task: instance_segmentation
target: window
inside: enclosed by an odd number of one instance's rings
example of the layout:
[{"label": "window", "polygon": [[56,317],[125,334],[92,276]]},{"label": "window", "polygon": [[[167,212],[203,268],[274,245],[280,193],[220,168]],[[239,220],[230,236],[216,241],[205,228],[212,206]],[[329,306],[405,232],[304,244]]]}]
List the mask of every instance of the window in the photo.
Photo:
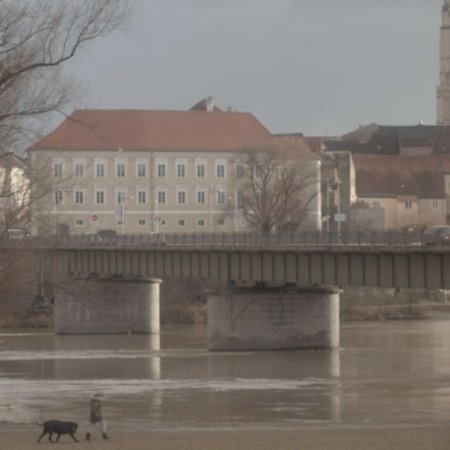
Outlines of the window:
[{"label": "window", "polygon": [[147,194],[146,190],[139,190],[137,193],[138,204],[146,204],[147,202]]},{"label": "window", "polygon": [[58,205],[63,203],[63,191],[59,190],[56,190],[54,193],[54,203]]},{"label": "window", "polygon": [[165,204],[166,202],[166,191],[162,190],[159,190],[157,193],[157,203],[160,204]]},{"label": "window", "polygon": [[147,220],[145,219],[138,219],[138,226],[143,227],[147,226]]},{"label": "window", "polygon": [[188,193],[184,190],[181,190],[177,191],[177,203],[180,204],[186,204],[187,194]]},{"label": "window", "polygon": [[120,163],[116,163],[116,177],[119,178],[125,178],[126,174],[126,168],[125,163],[121,162]]},{"label": "window", "polygon": [[225,224],[225,220],[223,219],[219,219],[217,222],[217,224],[219,227],[223,227]]},{"label": "window", "polygon": [[166,226],[167,224],[167,223],[166,219],[161,218],[159,221],[159,226]]},{"label": "window", "polygon": [[62,178],[63,176],[63,163],[59,162],[58,163],[54,163],[53,169],[53,173],[55,178]]},{"label": "window", "polygon": [[105,202],[105,191],[103,190],[97,190],[95,196],[96,196],[95,199],[97,204],[104,204]]},{"label": "window", "polygon": [[147,175],[147,167],[146,163],[138,163],[137,166],[137,177],[140,178],[145,178]]},{"label": "window", "polygon": [[186,226],[186,219],[178,219],[178,226],[182,227]]},{"label": "window", "polygon": [[225,204],[225,191],[221,190],[218,190],[216,193],[216,200],[217,204],[221,205]]},{"label": "window", "polygon": [[164,163],[158,163],[157,166],[157,176],[160,178],[165,178],[166,176],[166,164]]},{"label": "window", "polygon": [[75,203],[79,205],[82,204],[84,204],[84,191],[80,190],[76,190],[75,193]]},{"label": "window", "polygon": [[203,219],[198,219],[197,222],[197,226],[200,227],[204,227],[205,225],[205,220]]},{"label": "window", "polygon": [[236,166],[236,177],[239,178],[243,178],[244,176],[244,165],[242,163],[238,163]]},{"label": "window", "polygon": [[437,200],[433,200],[432,203],[432,209],[439,209],[439,202]]},{"label": "window", "polygon": [[412,201],[410,200],[405,200],[404,205],[405,209],[412,209]]},{"label": "window", "polygon": [[124,204],[125,202],[126,196],[126,192],[123,190],[117,190],[116,193],[116,203],[119,204]]},{"label": "window", "polygon": [[96,178],[104,178],[105,176],[106,171],[106,167],[104,163],[96,163],[95,168],[95,174]]},{"label": "window", "polygon": [[84,226],[84,220],[80,219],[76,219],[75,223],[76,225],[76,226],[80,227]]},{"label": "window", "polygon": [[197,193],[197,204],[205,204],[206,202],[206,192],[203,190],[198,190]]},{"label": "window", "polygon": [[186,162],[182,161],[176,163],[176,168],[177,178],[185,178],[186,176]]},{"label": "window", "polygon": [[216,177],[219,178],[225,178],[225,164],[221,163],[218,163],[216,166]]},{"label": "window", "polygon": [[196,167],[196,174],[197,178],[205,178],[206,174],[206,167],[205,163],[198,163]]},{"label": "window", "polygon": [[83,163],[77,162],[79,163],[75,163],[75,178],[84,178],[84,163]]}]

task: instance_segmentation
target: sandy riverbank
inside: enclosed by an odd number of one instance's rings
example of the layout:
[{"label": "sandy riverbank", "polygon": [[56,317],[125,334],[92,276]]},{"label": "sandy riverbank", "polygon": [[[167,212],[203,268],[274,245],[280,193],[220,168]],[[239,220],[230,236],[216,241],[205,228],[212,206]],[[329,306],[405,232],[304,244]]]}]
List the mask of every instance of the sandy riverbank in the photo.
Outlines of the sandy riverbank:
[{"label": "sandy riverbank", "polygon": [[145,433],[121,432],[111,433],[111,439],[102,441],[97,434],[90,442],[82,441],[78,444],[74,442],[67,436],[62,436],[58,448],[47,441],[35,444],[40,432],[0,432],[0,449],[23,450],[42,448],[78,449],[83,448],[117,450],[146,450],[150,449],[167,450],[306,450],[433,450],[448,450],[450,446],[450,427],[416,427],[414,428],[348,428],[289,430],[260,430],[172,432],[158,431]]}]

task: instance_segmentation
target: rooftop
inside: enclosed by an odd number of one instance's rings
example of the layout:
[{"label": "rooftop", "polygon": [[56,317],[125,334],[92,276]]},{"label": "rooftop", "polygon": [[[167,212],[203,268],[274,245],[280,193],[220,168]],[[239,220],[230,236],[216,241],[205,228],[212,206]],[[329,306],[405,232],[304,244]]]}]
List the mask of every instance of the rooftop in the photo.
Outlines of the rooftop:
[{"label": "rooftop", "polygon": [[272,136],[267,128],[250,113],[238,112],[224,112],[217,108],[210,111],[204,109],[203,100],[190,111],[156,110],[76,110],[52,132],[31,147],[31,150],[54,150],[63,151],[76,150],[95,151],[120,149],[124,151],[237,151],[246,146],[267,140]]}]

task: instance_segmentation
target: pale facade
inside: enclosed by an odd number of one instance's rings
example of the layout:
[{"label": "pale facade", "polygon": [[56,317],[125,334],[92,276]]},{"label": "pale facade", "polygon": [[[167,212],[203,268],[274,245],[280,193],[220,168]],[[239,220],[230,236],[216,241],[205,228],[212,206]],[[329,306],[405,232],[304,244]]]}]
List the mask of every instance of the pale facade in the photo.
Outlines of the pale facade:
[{"label": "pale facade", "polygon": [[364,200],[371,208],[382,208],[384,211],[384,228],[389,229],[412,228],[446,224],[446,199],[420,199],[415,196],[405,196],[403,197],[389,197],[391,198],[381,197],[365,198],[361,197],[360,200]]},{"label": "pale facade", "polygon": [[63,152],[48,152],[32,153],[32,166],[42,165],[48,179],[52,180],[51,194],[44,197],[36,211],[35,227],[54,232],[66,227],[73,234],[92,234],[101,229],[113,229],[119,233],[180,232],[206,232],[239,231],[246,227],[233,212],[237,208],[238,195],[234,188],[236,179],[239,175],[239,167],[244,163],[242,155],[235,153],[135,152]]},{"label": "pale facade", "polygon": [[7,229],[20,227],[21,228],[28,228],[29,196],[29,181],[25,162],[14,154],[8,153],[0,157],[0,232],[6,231]]}]

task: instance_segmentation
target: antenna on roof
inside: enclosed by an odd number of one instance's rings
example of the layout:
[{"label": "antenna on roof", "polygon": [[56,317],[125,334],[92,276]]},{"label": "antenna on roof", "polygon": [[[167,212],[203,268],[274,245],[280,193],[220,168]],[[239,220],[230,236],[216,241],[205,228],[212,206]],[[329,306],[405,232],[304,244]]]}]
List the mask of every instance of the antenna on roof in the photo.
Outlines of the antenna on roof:
[{"label": "antenna on roof", "polygon": [[210,95],[206,100],[206,111],[209,112],[213,112],[214,108],[214,104],[213,99]]}]

